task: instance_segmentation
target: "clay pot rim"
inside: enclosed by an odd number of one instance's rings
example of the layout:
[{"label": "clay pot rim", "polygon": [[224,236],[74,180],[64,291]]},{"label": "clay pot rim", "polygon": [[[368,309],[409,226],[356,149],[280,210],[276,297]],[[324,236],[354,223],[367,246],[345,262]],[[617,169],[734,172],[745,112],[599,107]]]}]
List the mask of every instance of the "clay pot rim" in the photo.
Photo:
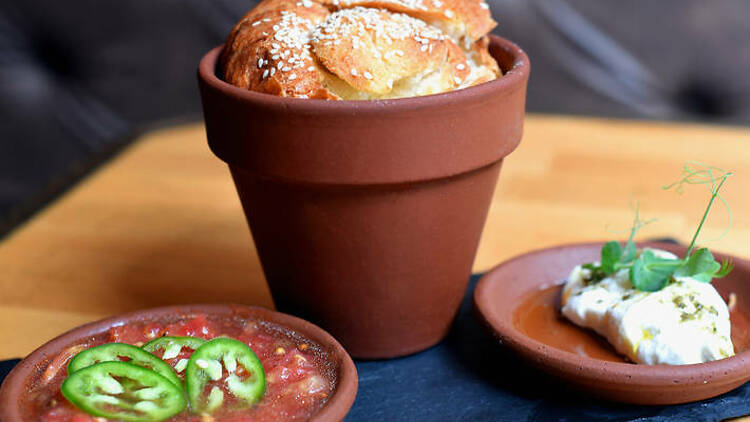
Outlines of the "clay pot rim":
[{"label": "clay pot rim", "polygon": [[319,327],[305,320],[286,314],[254,306],[221,303],[223,304],[205,304],[177,305],[146,309],[121,314],[79,326],[68,331],[42,345],[20,362],[16,366],[7,377],[0,388],[0,419],[4,422],[22,422],[17,404],[30,378],[39,364],[49,357],[53,357],[64,348],[77,340],[106,330],[111,327],[128,323],[151,320],[170,315],[196,313],[205,313],[211,315],[228,315],[238,313],[274,323],[287,328],[318,344],[331,353],[331,359],[337,366],[337,386],[330,399],[307,421],[318,422],[340,421],[346,416],[354,401],[358,386],[357,370],[350,356],[335,338]]},{"label": "clay pot rim", "polygon": [[[486,273],[478,282],[473,298],[478,318],[504,343],[525,359],[544,363],[545,367],[555,368],[557,375],[567,379],[577,378],[595,382],[599,380],[614,381],[627,388],[675,386],[686,387],[702,385],[704,380],[709,379],[714,383],[730,384],[735,381],[747,379],[750,372],[750,348],[729,358],[699,364],[679,365],[643,365],[606,361],[579,355],[549,346],[537,340],[528,337],[514,326],[512,320],[495,318],[491,310],[495,306],[491,301],[489,291],[496,276],[524,259],[570,249],[594,247],[603,245],[606,241],[567,244],[535,250],[512,258],[498,265]],[[750,273],[750,262],[731,255],[715,253],[716,257],[731,258],[734,262],[736,268]],[[671,243],[657,242],[639,242],[638,246],[647,246],[670,250],[685,248]],[[565,275],[561,275],[560,279],[553,281],[556,283],[564,279]],[[514,309],[507,311],[512,315]]]},{"label": "clay pot rim", "polygon": [[494,80],[459,90],[423,96],[380,100],[331,100],[284,97],[252,91],[237,87],[224,81],[216,75],[216,69],[223,45],[217,46],[204,55],[199,64],[198,77],[212,88],[238,100],[256,104],[270,110],[275,110],[293,114],[305,114],[311,112],[319,114],[347,114],[355,111],[359,114],[398,114],[409,110],[429,108],[444,108],[448,106],[475,102],[480,98],[491,95],[496,95],[497,91],[509,90],[523,84],[529,73],[530,63],[526,54],[518,45],[504,38],[490,34],[490,45],[498,45],[513,57],[513,65],[504,75]]}]

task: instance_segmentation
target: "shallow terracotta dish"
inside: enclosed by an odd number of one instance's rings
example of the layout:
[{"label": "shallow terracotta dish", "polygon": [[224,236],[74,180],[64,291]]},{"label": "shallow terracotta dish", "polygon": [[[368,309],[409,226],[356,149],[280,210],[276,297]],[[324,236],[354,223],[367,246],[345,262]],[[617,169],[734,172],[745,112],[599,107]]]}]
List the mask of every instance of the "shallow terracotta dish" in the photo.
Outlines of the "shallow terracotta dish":
[{"label": "shallow terracotta dish", "polygon": [[133,312],[94,322],[73,329],[44,344],[19,363],[8,376],[0,388],[0,422],[23,422],[27,420],[23,417],[29,389],[54,357],[67,347],[106,332],[112,327],[123,325],[161,320],[174,315],[185,315],[204,314],[210,317],[225,317],[253,319],[270,322],[292,331],[303,338],[320,346],[321,352],[326,355],[326,360],[332,364],[336,380],[336,386],[326,403],[307,420],[318,422],[340,421],[344,419],[355,399],[358,383],[357,373],[353,361],[340,344],[331,336],[320,328],[304,320],[288,315],[261,308],[241,305],[219,304],[191,305],[163,307]]},{"label": "shallow terracotta dish", "polygon": [[[733,292],[737,300],[730,317],[732,324],[732,339],[737,354],[729,358],[702,364],[676,366],[662,365],[649,366],[629,363],[617,355],[609,344],[594,333],[575,326],[559,315],[559,291],[571,269],[577,264],[598,260],[603,242],[568,245],[536,251],[514,258],[494,268],[479,281],[474,296],[477,315],[502,344],[531,364],[546,372],[559,378],[588,393],[610,400],[638,404],[674,404],[700,400],[716,396],[736,388],[750,379],[750,263],[734,257],[735,269],[728,277],[714,281],[714,285],[726,301]],[[638,246],[646,245],[684,254],[685,247],[662,243],[646,243]],[[714,254],[719,259],[728,258],[724,255]]]}]

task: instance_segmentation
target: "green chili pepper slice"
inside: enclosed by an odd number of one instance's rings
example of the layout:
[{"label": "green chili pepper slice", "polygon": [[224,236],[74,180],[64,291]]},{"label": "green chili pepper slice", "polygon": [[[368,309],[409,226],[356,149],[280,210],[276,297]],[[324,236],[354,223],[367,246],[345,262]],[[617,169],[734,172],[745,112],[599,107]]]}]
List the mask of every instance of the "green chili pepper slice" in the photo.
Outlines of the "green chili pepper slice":
[{"label": "green chili pepper slice", "polygon": [[162,421],[182,412],[187,407],[187,402],[180,387],[161,375],[151,370],[125,362],[108,361],[92,365],[74,372],[62,383],[61,390],[63,396],[78,408],[91,415],[116,420],[131,422]]},{"label": "green chili pepper slice", "polygon": [[111,361],[122,362],[123,358],[127,358],[129,363],[152,370],[163,376],[176,385],[181,388],[182,384],[179,378],[168,364],[150,353],[138,347],[124,343],[108,343],[87,349],[77,354],[69,363],[67,367],[68,374],[70,375],[82,369],[101,362],[107,362]]},{"label": "green chili pepper slice", "polygon": [[[223,405],[227,408],[237,409],[250,407],[262,398],[266,387],[265,374],[262,364],[249,346],[237,340],[228,338],[215,338],[200,346],[192,355],[187,365],[185,382],[188,398],[192,411],[198,413],[211,413]],[[229,393],[229,397],[225,397],[225,392]]]},{"label": "green chili pepper slice", "polygon": [[[152,340],[145,344],[142,348],[160,358],[171,366],[175,371],[180,379],[184,379],[184,374],[189,358],[180,358],[183,349],[189,349],[192,353],[207,341],[196,337],[172,337],[166,336]],[[161,350],[161,356],[158,355]]]}]

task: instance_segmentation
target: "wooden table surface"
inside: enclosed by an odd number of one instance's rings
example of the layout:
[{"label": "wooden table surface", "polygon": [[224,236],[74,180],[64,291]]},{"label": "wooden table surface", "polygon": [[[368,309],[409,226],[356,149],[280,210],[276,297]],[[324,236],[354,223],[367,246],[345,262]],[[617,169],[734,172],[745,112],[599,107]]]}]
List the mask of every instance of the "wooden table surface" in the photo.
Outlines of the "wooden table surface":
[{"label": "wooden table surface", "polygon": [[[272,304],[228,170],[208,149],[203,126],[197,124],[156,131],[145,136],[0,242],[0,359],[23,356],[48,339],[76,325],[119,312],[167,304],[198,302],[233,301],[270,307]],[[734,226],[723,239],[713,241],[726,226],[726,212],[717,206],[702,237],[711,248],[750,258],[750,128],[742,128],[546,116],[528,116],[523,142],[504,164],[474,267],[476,271],[486,270],[502,260],[533,249],[563,243],[619,237],[610,230],[627,228],[631,222],[630,200],[640,200],[643,217],[660,219],[643,230],[640,238],[669,236],[688,241],[707,201],[707,191],[697,187],[681,196],[661,190],[661,186],[677,178],[685,160],[698,160],[735,171],[724,192],[734,212]]]}]

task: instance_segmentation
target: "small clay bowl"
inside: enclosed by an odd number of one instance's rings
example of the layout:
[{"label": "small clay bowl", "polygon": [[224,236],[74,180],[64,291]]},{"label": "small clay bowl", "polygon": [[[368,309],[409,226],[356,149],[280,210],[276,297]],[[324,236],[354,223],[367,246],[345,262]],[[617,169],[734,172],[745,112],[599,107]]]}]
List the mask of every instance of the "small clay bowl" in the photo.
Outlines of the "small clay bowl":
[{"label": "small clay bowl", "polygon": [[[750,261],[715,253],[717,259],[731,258],[736,268],[726,277],[712,282],[726,301],[732,292],[738,298],[731,314],[733,340],[736,351],[736,356],[707,363],[675,366],[665,365],[636,365],[618,357],[611,346],[593,332],[575,326],[559,315],[559,291],[574,265],[599,259],[602,242],[567,245],[531,252],[502,263],[486,274],[479,282],[473,296],[478,317],[504,346],[531,364],[587,393],[609,400],[637,404],[659,405],[685,403],[710,398],[732,390],[750,380],[750,318]],[[686,247],[664,243],[645,243],[638,246],[649,246],[684,255]],[[529,318],[535,318],[539,328],[530,328]],[[585,345],[592,351],[600,350],[601,354],[582,352]],[[546,301],[546,306],[535,306]]]},{"label": "small clay bowl", "polygon": [[203,313],[209,316],[236,316],[267,321],[288,329],[317,344],[327,352],[334,365],[337,378],[337,386],[328,400],[309,420],[315,422],[331,422],[343,420],[353,403],[357,392],[358,378],[355,366],[351,358],[341,345],[328,333],[311,323],[296,317],[262,308],[242,305],[226,304],[203,304],[162,307],[137,311],[116,316],[77,327],[57,337],[38,348],[18,364],[7,377],[0,388],[0,422],[24,422],[21,411],[24,404],[24,394],[38,375],[63,349],[84,339],[105,332],[113,326],[155,320],[174,315],[185,315]]}]

